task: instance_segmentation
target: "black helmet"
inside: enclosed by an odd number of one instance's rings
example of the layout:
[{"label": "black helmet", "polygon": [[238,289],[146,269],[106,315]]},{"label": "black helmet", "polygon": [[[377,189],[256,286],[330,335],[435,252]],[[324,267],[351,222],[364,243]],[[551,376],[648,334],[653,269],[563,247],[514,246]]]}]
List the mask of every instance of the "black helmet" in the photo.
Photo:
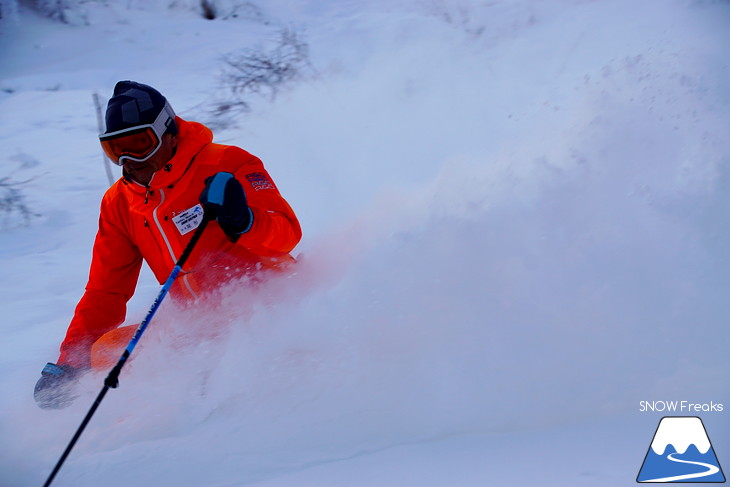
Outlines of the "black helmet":
[{"label": "black helmet", "polygon": [[177,133],[177,128],[174,121],[175,114],[164,96],[158,91],[150,86],[132,81],[119,81],[115,86],[113,94],[108,103],[106,113],[106,134],[146,124],[152,124],[157,118],[162,110],[167,109],[171,121],[166,122],[167,132]]}]

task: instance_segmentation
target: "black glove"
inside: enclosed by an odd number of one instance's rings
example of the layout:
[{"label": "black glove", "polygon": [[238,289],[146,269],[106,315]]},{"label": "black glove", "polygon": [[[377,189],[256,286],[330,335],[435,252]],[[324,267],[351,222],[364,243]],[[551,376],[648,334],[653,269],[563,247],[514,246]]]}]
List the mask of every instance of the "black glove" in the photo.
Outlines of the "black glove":
[{"label": "black glove", "polygon": [[235,178],[233,174],[226,172],[221,172],[205,179],[205,187],[200,196],[200,201],[208,217],[216,218],[220,226],[230,239],[235,242],[240,236],[251,228],[253,221],[253,214],[247,203],[245,194],[241,185]]},{"label": "black glove", "polygon": [[66,407],[71,404],[78,394],[75,393],[74,388],[77,382],[80,369],[64,365],[58,365],[51,363],[47,363],[41,373],[41,378],[37,381],[34,391],[34,398],[39,407],[45,409],[61,409]]}]

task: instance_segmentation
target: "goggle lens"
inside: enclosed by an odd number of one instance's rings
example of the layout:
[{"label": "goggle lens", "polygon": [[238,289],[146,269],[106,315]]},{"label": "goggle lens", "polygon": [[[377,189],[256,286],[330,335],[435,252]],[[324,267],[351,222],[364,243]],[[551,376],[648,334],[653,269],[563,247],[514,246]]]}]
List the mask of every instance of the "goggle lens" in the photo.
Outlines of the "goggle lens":
[{"label": "goggle lens", "polygon": [[142,129],[122,134],[112,138],[101,140],[101,144],[105,152],[109,158],[116,162],[120,161],[123,156],[129,156],[138,160],[143,160],[150,155],[158,146],[160,141],[154,131],[150,126]]}]

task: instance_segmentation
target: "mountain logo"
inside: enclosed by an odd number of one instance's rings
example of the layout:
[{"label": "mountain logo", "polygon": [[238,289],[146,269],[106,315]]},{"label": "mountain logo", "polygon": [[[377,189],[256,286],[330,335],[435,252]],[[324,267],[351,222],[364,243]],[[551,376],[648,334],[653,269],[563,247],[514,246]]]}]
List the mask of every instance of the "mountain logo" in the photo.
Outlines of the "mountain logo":
[{"label": "mountain logo", "polygon": [[724,483],[726,479],[720,466],[702,420],[698,417],[687,417],[663,417],[660,421],[644,460],[636,481],[640,483],[658,483],[681,482],[704,483]]}]

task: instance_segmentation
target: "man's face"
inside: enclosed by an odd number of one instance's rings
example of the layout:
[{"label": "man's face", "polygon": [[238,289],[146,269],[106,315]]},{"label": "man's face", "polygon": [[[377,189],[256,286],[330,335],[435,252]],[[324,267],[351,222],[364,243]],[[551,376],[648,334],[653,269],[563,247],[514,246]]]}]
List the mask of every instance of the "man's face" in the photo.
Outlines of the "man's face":
[{"label": "man's face", "polygon": [[155,172],[163,168],[172,158],[175,152],[177,144],[177,136],[170,134],[164,134],[162,138],[162,144],[157,152],[147,160],[142,162],[126,161],[123,165],[124,171],[136,181],[145,185],[149,184]]}]

